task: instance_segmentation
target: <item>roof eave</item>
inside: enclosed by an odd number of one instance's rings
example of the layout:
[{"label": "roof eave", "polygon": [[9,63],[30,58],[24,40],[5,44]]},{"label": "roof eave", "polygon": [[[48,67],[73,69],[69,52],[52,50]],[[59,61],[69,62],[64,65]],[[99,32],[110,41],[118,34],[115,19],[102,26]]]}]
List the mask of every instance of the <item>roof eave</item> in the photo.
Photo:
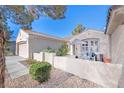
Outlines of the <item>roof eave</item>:
[{"label": "roof eave", "polygon": [[[109,9],[108,19],[107,19],[108,21],[107,21],[107,25],[106,25],[105,34],[111,34],[116,28],[117,26],[120,25],[122,21],[120,20],[120,23],[116,21],[115,21],[115,17],[117,19],[116,17],[117,17],[118,11],[119,11],[124,8],[124,6],[114,6]],[[116,15],[116,16],[115,15]],[[119,19],[119,18],[118,19]]]}]

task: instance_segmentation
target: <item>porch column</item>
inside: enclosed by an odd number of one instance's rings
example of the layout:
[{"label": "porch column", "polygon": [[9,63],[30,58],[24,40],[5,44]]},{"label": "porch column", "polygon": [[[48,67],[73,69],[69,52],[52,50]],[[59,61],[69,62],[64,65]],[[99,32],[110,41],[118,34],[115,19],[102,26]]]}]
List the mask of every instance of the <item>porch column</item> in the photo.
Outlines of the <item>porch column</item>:
[{"label": "porch column", "polygon": [[76,47],[77,48],[76,51],[76,55],[80,57],[81,55],[81,44],[77,44]]},{"label": "porch column", "polygon": [[73,45],[71,43],[70,48],[70,55],[73,55]]},{"label": "porch column", "polygon": [[79,46],[79,55],[81,58],[82,54],[81,52],[82,52],[81,48],[82,49],[81,43]]}]

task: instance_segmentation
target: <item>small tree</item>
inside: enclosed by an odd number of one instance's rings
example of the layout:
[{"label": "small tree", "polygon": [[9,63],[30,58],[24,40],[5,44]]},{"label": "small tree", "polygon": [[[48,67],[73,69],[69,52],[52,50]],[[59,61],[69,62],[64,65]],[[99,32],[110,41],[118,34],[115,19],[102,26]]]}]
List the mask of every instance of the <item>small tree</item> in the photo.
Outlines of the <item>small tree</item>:
[{"label": "small tree", "polygon": [[47,48],[42,50],[43,52],[54,53],[55,51],[55,50],[48,46]]},{"label": "small tree", "polygon": [[80,24],[78,24],[76,28],[72,31],[72,35],[76,35],[84,31],[85,29],[85,27]]},{"label": "small tree", "polygon": [[58,56],[63,56],[67,55],[68,51],[69,51],[67,43],[63,43],[60,49],[59,48],[56,54]]}]

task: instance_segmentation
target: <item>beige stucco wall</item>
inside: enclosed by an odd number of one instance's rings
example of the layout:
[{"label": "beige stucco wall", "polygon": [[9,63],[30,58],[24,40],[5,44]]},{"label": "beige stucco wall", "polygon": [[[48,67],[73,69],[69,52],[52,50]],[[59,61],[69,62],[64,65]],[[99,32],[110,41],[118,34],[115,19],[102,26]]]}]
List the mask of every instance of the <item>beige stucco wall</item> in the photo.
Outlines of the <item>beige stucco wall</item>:
[{"label": "beige stucco wall", "polygon": [[18,34],[16,41],[16,43],[20,42],[21,41],[28,41],[28,39],[29,35],[24,31],[21,29]]},{"label": "beige stucco wall", "polygon": [[[80,59],[76,59],[71,57],[65,56],[59,57],[61,56],[55,56],[55,54],[53,53],[45,53],[44,57],[42,53],[39,53],[39,55],[36,59],[37,60],[43,61],[41,60],[43,59],[39,59],[39,56],[49,63],[56,68],[60,69],[66,72],[68,72],[80,77],[80,78],[89,80],[93,82],[99,84],[97,85],[102,85],[104,87],[118,87],[118,81],[120,78],[122,69],[122,65],[120,64],[106,64],[102,62],[96,61],[92,61]],[[38,56],[36,55],[34,54],[34,56]]]},{"label": "beige stucco wall", "polygon": [[44,58],[43,53],[44,52],[39,52],[41,53],[33,53],[33,59],[39,61],[43,61],[43,56]]},{"label": "beige stucco wall", "polygon": [[99,85],[103,85],[102,86],[107,88],[108,87],[118,87],[118,80],[119,80],[121,75],[122,65],[120,64],[106,64],[102,62],[91,61],[87,60],[78,59],[66,57],[61,57],[55,56],[54,59],[54,67],[62,70],[66,72],[68,72],[80,77],[80,78],[89,80]]},{"label": "beige stucco wall", "polygon": [[111,53],[112,63],[119,63],[117,64],[121,63],[124,64],[124,25],[119,25],[121,26],[117,26],[119,27],[112,33],[111,38]]},{"label": "beige stucco wall", "polygon": [[110,46],[111,44],[110,48],[111,50],[110,49],[111,53],[111,63],[118,64],[122,64],[123,65],[121,79],[120,77],[119,83],[119,87],[124,87],[124,25],[120,25],[114,30],[116,31],[112,31],[114,32],[109,36],[111,37],[110,40]]},{"label": "beige stucco wall", "polygon": [[[72,42],[76,39],[82,40],[87,39],[98,38],[99,40],[99,52],[109,57],[110,56],[109,51],[109,35],[105,34],[103,33],[105,32],[94,30],[88,30],[84,32],[83,32],[80,34],[71,39],[70,42]],[[71,49],[70,48],[70,50],[71,50]]]},{"label": "beige stucco wall", "polygon": [[29,48],[30,56],[32,59],[33,53],[40,52],[44,49],[47,49],[45,48],[50,47],[56,51],[59,49],[57,48],[60,48],[62,43],[64,42],[53,39],[46,38],[38,36],[32,35],[30,35],[29,40],[29,46],[30,44]]},{"label": "beige stucco wall", "polygon": [[[24,42],[25,42],[25,46],[24,49],[20,49],[23,50],[25,51],[23,51],[25,55],[26,54],[29,55],[29,46],[28,39],[29,35],[25,32],[22,30],[20,30],[17,37],[16,42],[16,55],[19,55],[19,44],[23,43]],[[28,57],[29,56],[25,57],[28,58]]]},{"label": "beige stucco wall", "polygon": [[124,7],[122,6],[120,6],[116,9],[111,11],[110,19],[108,24],[106,33],[109,34],[110,38],[110,46],[111,44],[110,48],[111,62],[114,64],[123,64],[122,73],[121,77],[119,81],[119,87],[123,87],[124,89]]}]

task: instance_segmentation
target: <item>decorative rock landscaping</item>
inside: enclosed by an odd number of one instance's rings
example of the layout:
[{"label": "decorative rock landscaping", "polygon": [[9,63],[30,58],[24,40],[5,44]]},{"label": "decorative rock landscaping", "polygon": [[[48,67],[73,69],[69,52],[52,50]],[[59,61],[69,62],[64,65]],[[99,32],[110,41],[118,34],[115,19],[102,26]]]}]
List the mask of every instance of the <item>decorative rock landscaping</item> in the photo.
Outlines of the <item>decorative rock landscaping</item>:
[{"label": "decorative rock landscaping", "polygon": [[77,88],[75,87],[80,88],[91,88],[102,87],[98,85],[89,81],[82,79],[81,79],[78,77],[68,73],[62,71],[58,69],[52,69],[51,73],[51,77],[48,81],[41,84],[35,80],[33,80],[29,74],[25,75],[15,79],[11,79],[11,78],[8,73],[6,70],[6,72],[5,87],[8,88],[74,88],[72,87]]},{"label": "decorative rock landscaping", "polygon": [[[9,61],[6,60],[7,67],[6,68],[5,86],[7,88],[74,88],[72,87],[77,88],[75,87],[80,88],[91,88],[102,87],[94,83],[84,79],[82,79],[74,75],[63,71],[58,69],[52,68],[51,74],[51,78],[47,81],[42,83],[40,83],[37,81],[32,79],[30,75],[27,73],[28,74],[18,75],[20,77],[14,78],[11,77],[11,73],[7,70],[10,70],[11,64],[9,67],[10,60],[9,58]],[[18,59],[17,61],[17,57],[13,57],[12,59],[11,57],[11,60],[15,60],[15,64],[20,64],[20,65],[25,67],[25,68],[29,69],[30,66],[29,65],[27,62],[28,61],[23,60],[18,57]],[[19,68],[21,66],[18,66],[18,70]]]}]

